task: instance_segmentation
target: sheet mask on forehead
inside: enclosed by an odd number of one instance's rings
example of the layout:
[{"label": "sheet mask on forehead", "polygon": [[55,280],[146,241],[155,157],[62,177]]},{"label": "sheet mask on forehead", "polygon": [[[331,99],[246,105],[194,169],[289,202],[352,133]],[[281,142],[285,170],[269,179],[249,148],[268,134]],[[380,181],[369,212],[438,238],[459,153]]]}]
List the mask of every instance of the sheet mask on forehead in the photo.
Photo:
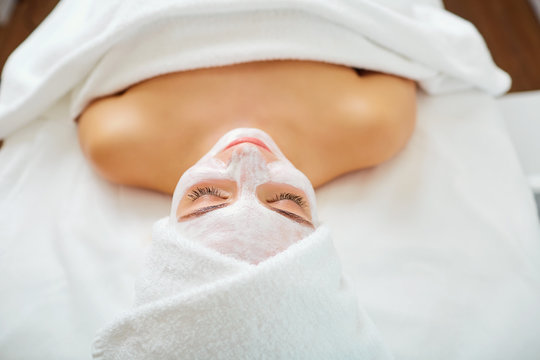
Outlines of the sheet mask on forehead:
[{"label": "sheet mask on forehead", "polygon": [[[251,263],[256,264],[286,249],[291,245],[312,233],[315,229],[308,225],[299,223],[270,209],[262,203],[257,191],[262,184],[284,184],[302,190],[310,207],[312,223],[316,225],[315,197],[313,188],[307,177],[292,165],[285,157],[271,138],[259,129],[236,129],[225,134],[203,158],[183,174],[176,188],[171,209],[170,220],[178,234],[191,241],[195,241],[228,256]],[[196,217],[178,221],[177,208],[187,192],[197,183],[225,180],[236,183],[236,197],[231,204]],[[245,143],[232,147],[232,154],[229,161],[225,162],[215,157],[220,153],[233,141],[245,137],[260,139],[278,160],[268,162],[262,154],[263,150],[256,145]]]}]

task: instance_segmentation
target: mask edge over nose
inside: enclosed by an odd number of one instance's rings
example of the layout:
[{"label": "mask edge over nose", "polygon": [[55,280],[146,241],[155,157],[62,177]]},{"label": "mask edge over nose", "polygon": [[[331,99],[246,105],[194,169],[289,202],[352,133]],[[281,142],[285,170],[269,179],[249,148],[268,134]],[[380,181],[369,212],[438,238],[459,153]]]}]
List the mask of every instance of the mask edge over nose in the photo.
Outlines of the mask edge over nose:
[{"label": "mask edge over nose", "polygon": [[170,223],[173,224],[177,222],[176,216],[177,208],[186,191],[196,183],[211,179],[213,180],[224,179],[237,181],[237,189],[241,188],[237,174],[232,171],[245,164],[235,164],[234,168],[215,157],[231,143],[240,137],[253,137],[261,140],[272,152],[276,156],[277,160],[267,163],[259,150],[253,146],[249,145],[242,148],[234,149],[231,159],[235,158],[239,160],[240,151],[251,153],[254,158],[259,157],[260,163],[264,165],[258,170],[265,175],[253,175],[254,179],[258,178],[258,183],[254,180],[256,184],[253,189],[254,194],[257,186],[269,181],[288,184],[303,191],[310,206],[311,220],[315,227],[319,225],[316,207],[315,192],[308,178],[301,172],[286,158],[270,136],[261,130],[252,128],[238,128],[230,131],[220,138],[210,151],[180,177],[173,196],[170,212]]}]

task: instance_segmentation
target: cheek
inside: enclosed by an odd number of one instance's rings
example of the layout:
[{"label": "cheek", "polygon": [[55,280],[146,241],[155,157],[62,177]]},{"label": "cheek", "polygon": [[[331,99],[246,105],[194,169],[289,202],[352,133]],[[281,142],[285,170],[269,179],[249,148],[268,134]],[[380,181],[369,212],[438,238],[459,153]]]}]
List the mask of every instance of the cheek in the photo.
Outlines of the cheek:
[{"label": "cheek", "polygon": [[268,165],[269,170],[271,179],[273,182],[289,184],[302,190],[307,194],[309,193],[310,189],[313,190],[313,188],[308,178],[300,171],[290,164],[283,162],[274,162]]}]

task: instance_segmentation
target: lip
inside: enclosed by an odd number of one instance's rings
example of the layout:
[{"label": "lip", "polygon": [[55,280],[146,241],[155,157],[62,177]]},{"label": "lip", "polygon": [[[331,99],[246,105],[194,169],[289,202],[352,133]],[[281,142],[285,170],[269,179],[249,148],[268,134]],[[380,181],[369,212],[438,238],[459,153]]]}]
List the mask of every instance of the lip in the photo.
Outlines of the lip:
[{"label": "lip", "polygon": [[271,153],[272,153],[265,143],[258,139],[253,137],[243,137],[235,140],[230,143],[224,150],[226,150],[232,147],[242,143],[250,143],[260,147],[266,150]]}]

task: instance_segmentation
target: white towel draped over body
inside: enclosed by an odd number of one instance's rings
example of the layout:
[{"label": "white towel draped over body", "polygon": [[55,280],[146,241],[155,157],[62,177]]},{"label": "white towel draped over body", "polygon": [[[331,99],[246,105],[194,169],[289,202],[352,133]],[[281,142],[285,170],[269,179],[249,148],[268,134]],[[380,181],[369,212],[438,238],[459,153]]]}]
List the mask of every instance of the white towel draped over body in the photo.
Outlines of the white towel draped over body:
[{"label": "white towel draped over body", "polygon": [[9,59],[3,72],[0,102],[0,138],[4,138],[15,130],[28,123],[72,89],[71,116],[75,117],[94,98],[114,93],[145,79],[170,72],[259,60],[296,59],[322,61],[395,74],[416,80],[428,93],[444,93],[475,87],[493,94],[502,94],[509,88],[509,76],[495,66],[482,38],[471,24],[443,10],[438,0],[355,0],[282,0],[278,1],[256,0],[113,0],[100,2],[93,0],[62,0],[52,13]]},{"label": "white towel draped over body", "polygon": [[[500,95],[509,88],[509,77],[494,65],[482,39],[471,24],[443,10],[437,0],[152,0],[62,0],[55,10],[9,59],[2,75],[0,98],[0,137],[7,140],[0,154],[1,228],[5,236],[2,285],[5,290],[2,317],[2,353],[17,359],[30,352],[46,359],[81,358],[87,353],[89,334],[127,306],[132,297],[130,282],[138,269],[138,250],[148,224],[160,214],[169,199],[104,183],[89,168],[79,151],[73,119],[91,99],[121,90],[144,79],[170,72],[258,60],[287,59],[315,60],[395,74],[414,79],[429,94],[448,93],[469,87]],[[395,354],[407,359],[450,358],[493,359],[532,346],[538,317],[533,312],[537,287],[523,259],[535,252],[537,242],[529,241],[538,232],[532,215],[526,218],[525,189],[503,131],[492,125],[492,101],[473,91],[446,97],[420,97],[419,128],[406,153],[385,166],[343,179],[326,191],[327,209],[341,228],[341,251],[363,299]],[[365,312],[358,307],[343,277],[325,227],[255,267],[176,237],[162,221],[156,224],[151,251],[137,288],[136,306],[99,333],[93,355],[103,359],[164,358],[175,347],[173,358],[243,358],[330,359],[385,358],[389,356]],[[496,165],[481,156],[495,154]],[[36,349],[23,346],[30,339],[38,345]],[[453,205],[435,209],[437,202]],[[28,225],[29,208],[35,221]],[[47,331],[56,336],[43,339]],[[497,198],[495,188],[504,189]],[[17,283],[8,274],[17,274]]]},{"label": "white towel draped over body", "polygon": [[381,342],[377,331],[369,318],[358,309],[356,297],[343,277],[340,265],[327,228],[322,225],[313,233],[279,254],[256,265],[234,259],[180,237],[167,217],[154,224],[152,246],[136,290],[136,307],[100,332],[94,344],[94,357],[100,359],[342,359],[387,359],[391,357]]}]

